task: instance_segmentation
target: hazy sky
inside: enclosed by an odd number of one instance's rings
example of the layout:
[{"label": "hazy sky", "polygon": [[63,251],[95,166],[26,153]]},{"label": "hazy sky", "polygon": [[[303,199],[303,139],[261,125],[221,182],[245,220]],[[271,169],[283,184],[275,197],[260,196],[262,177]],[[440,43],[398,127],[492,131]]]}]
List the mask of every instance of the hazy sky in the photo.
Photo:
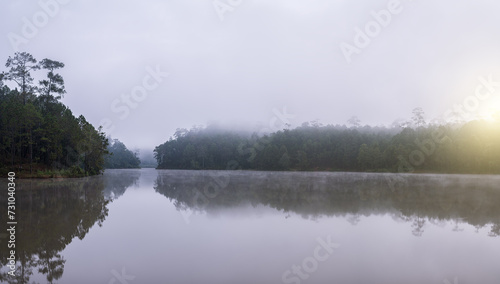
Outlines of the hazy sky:
[{"label": "hazy sky", "polygon": [[[474,95],[481,77],[500,81],[500,1],[479,1],[446,0],[439,1],[407,0],[397,1],[307,0],[146,0],[142,1],[116,0],[2,0],[0,12],[0,59],[2,63],[17,50],[30,52],[38,59],[48,58],[64,62],[67,66],[60,72],[66,80],[67,95],[61,100],[77,115],[83,114],[93,125],[105,124],[108,133],[121,140],[129,147],[153,147],[166,141],[178,128],[215,122],[236,125],[280,125],[286,107],[286,119],[294,126],[317,119],[324,124],[344,124],[352,115],[357,115],[365,125],[390,124],[397,118],[410,118],[412,109],[422,106],[428,118],[435,117]],[[493,105],[488,101],[480,101],[482,110]]]}]

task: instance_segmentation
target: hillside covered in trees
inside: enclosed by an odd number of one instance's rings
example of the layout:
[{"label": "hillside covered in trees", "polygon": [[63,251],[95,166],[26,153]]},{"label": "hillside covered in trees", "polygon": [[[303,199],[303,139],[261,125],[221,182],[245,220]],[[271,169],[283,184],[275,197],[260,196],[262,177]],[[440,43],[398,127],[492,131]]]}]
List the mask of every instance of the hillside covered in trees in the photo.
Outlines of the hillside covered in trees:
[{"label": "hillside covered in trees", "polygon": [[466,123],[441,125],[427,124],[421,117],[422,111],[417,111],[417,123],[403,125],[390,128],[382,127],[331,125],[323,126],[306,123],[296,129],[286,129],[265,135],[251,135],[209,128],[178,129],[173,138],[155,148],[155,155],[160,169],[205,169],[290,170],[304,170],[398,172],[478,173],[500,174],[500,121],[471,121]]},{"label": "hillside covered in trees", "polygon": [[115,138],[108,147],[107,150],[110,155],[106,156],[104,168],[115,169],[136,168],[140,168],[141,161],[137,156],[137,154],[129,150],[122,142]]},{"label": "hillside covered in trees", "polygon": [[[17,176],[47,177],[52,176],[82,176],[98,174],[104,170],[104,158],[107,153],[108,140],[100,128],[96,128],[86,120],[84,116],[75,117],[70,109],[59,101],[66,92],[63,77],[55,71],[64,67],[63,63],[48,59],[37,61],[31,54],[24,52],[17,52],[13,57],[9,57],[6,63],[7,71],[0,74],[0,172],[16,171]],[[37,70],[40,74],[36,77],[46,76],[36,84],[33,75]],[[4,83],[11,83],[17,87],[12,89]]]}]

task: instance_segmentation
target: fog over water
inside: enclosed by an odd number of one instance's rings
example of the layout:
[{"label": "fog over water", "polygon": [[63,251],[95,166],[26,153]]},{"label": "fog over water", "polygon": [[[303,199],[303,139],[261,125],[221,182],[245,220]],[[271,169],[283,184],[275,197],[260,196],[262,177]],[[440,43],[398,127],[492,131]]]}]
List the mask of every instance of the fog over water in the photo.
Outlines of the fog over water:
[{"label": "fog over water", "polygon": [[[495,284],[500,277],[497,265],[500,259],[500,238],[498,177],[483,175],[402,175],[407,182],[394,187],[388,186],[387,180],[399,174],[216,171],[184,171],[142,169],[138,170],[107,170],[104,175],[78,179],[55,180],[22,180],[17,185],[18,208],[17,247],[19,273],[27,282],[50,283],[49,278],[61,283],[118,283],[124,279],[129,283],[354,283],[472,283]],[[5,271],[6,246],[0,246],[0,278]],[[0,195],[0,209],[6,210],[6,196]],[[2,213],[2,223],[6,222],[6,215]]]},{"label": "fog over water", "polygon": [[[481,77],[500,81],[499,60],[500,40],[497,36],[499,2],[491,0],[483,0],[474,2],[445,0],[437,2],[376,0],[364,3],[322,0],[232,1],[232,6],[223,1],[89,1],[48,1],[6,0],[0,6],[0,25],[2,62],[17,50],[30,52],[37,58],[50,58],[67,64],[62,71],[68,92],[62,101],[77,115],[83,114],[94,125],[104,124],[108,133],[124,142],[127,146],[151,149],[165,141],[180,127],[186,128],[216,122],[226,125],[244,125],[258,129],[269,126],[277,112],[290,114],[287,122],[294,126],[317,119],[324,124],[343,124],[356,114],[364,125],[391,124],[396,118],[410,118],[412,109],[422,106],[428,119],[437,117],[475,93]],[[471,107],[471,114],[480,116],[488,112],[490,101],[480,101],[480,106]]]},{"label": "fog over water", "polygon": [[[499,284],[500,274],[500,190],[500,1],[443,0],[439,1],[395,0],[350,1],[346,0],[143,0],[1,0],[0,17],[0,224],[0,283],[217,284],[273,283],[414,284]],[[14,252],[7,244],[8,238],[16,245]]]}]

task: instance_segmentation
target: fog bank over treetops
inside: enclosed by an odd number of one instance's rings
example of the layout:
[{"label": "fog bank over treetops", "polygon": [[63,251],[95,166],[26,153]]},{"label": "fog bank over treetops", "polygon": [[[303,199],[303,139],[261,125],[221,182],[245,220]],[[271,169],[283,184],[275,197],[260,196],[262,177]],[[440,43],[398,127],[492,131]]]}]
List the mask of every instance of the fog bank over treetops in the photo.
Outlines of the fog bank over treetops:
[{"label": "fog bank over treetops", "polygon": [[[195,127],[191,129],[178,129],[172,138],[155,148],[155,155],[160,169],[265,170],[291,170],[314,171],[320,170],[337,171],[363,171],[408,173],[419,172],[486,174],[500,174],[500,120],[477,120],[459,123],[437,124],[426,124],[421,109],[415,109],[412,121],[404,122],[391,128],[354,125],[348,127],[344,125],[322,125],[316,122],[306,123],[299,127],[290,129],[286,128],[272,133],[246,133],[214,128]],[[357,124],[357,120],[352,118],[350,123]]]},{"label": "fog bank over treetops", "polygon": [[[356,114],[364,125],[391,125],[395,119],[406,119],[414,108],[423,107],[429,120],[444,115],[448,110],[465,112],[473,119],[488,116],[493,108],[499,110],[500,55],[500,37],[495,37],[500,21],[498,0],[481,0],[471,3],[465,0],[420,1],[376,0],[359,3],[345,0],[275,1],[179,1],[146,0],[139,3],[135,1],[65,1],[61,0],[31,1],[4,0],[0,13],[0,34],[4,35],[0,48],[5,56],[21,51],[64,62],[66,66],[61,72],[69,95],[60,100],[78,117],[83,114],[89,123],[97,128],[102,125],[106,134],[119,139],[130,148],[151,148],[164,142],[179,128],[190,128],[194,125],[208,125],[213,122],[255,125],[259,122],[266,127],[275,115],[274,109],[293,115],[289,120],[292,128],[301,126],[303,122],[317,120],[324,124],[343,124]],[[220,2],[231,6],[221,10]],[[490,98],[482,100],[487,92],[492,92]]]}]

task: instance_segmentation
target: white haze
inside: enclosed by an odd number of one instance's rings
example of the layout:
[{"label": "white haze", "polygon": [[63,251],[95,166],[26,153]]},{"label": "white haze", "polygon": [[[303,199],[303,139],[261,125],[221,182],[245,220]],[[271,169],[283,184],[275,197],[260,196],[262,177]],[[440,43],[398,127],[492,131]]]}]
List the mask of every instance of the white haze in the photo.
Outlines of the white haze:
[{"label": "white haze", "polygon": [[[428,119],[438,116],[474,93],[479,77],[491,74],[500,81],[500,38],[498,34],[500,5],[498,1],[488,0],[399,1],[401,12],[392,15],[390,23],[348,63],[340,47],[342,41],[352,45],[356,27],[362,28],[374,19],[371,11],[385,10],[392,1],[272,0],[242,0],[220,19],[211,1],[159,0],[132,1],[126,0],[95,1],[91,0],[53,1],[3,0],[0,11],[0,58],[3,62],[17,50],[31,52],[37,59],[50,58],[67,64],[61,72],[65,79],[68,92],[62,101],[72,109],[75,115],[83,114],[95,127],[105,122],[109,134],[121,140],[130,148],[151,148],[164,142],[178,129],[215,122],[234,127],[270,128],[277,118],[276,111],[283,113],[285,107],[292,127],[315,119],[324,124],[343,124],[355,114],[363,124],[388,125],[398,118],[409,118],[413,108],[422,107]],[[139,102],[125,114],[121,97],[143,84],[149,68],[169,74]],[[26,23],[45,10],[37,3],[58,3],[53,15],[25,42],[16,45],[11,43],[12,32],[22,37]],[[121,112],[116,112],[117,106],[123,107]]]}]

